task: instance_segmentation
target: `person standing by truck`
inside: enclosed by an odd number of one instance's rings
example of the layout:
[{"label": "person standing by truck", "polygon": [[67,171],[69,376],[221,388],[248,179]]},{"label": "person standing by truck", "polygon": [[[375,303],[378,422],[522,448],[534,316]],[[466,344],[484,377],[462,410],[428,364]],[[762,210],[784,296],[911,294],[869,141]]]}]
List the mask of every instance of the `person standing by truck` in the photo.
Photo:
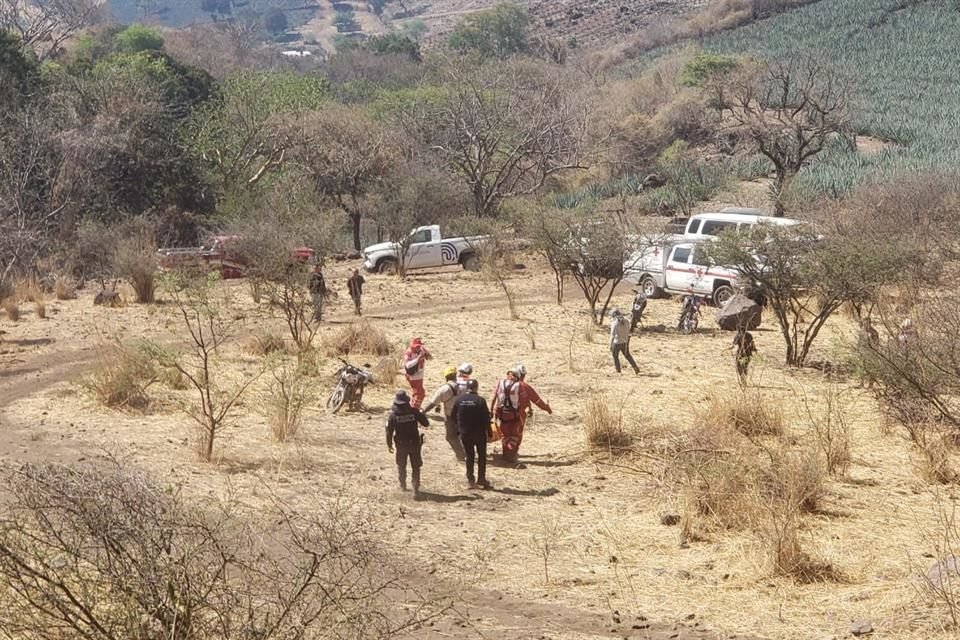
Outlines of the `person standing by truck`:
[{"label": "person standing by truck", "polygon": [[611,313],[610,347],[616,372],[621,373],[621,366],[619,356],[622,353],[635,372],[635,374],[639,374],[639,368],[629,350],[629,343],[631,335],[630,330],[630,321],[625,318],[619,309],[615,308]]},{"label": "person standing by truck", "polygon": [[349,294],[355,306],[355,315],[360,316],[361,314],[361,304],[362,288],[365,281],[364,277],[359,273],[359,269],[354,269],[353,274],[347,281],[347,286]]},{"label": "person standing by truck", "polygon": [[741,327],[737,331],[732,343],[728,349],[735,349],[735,367],[740,387],[745,389],[747,381],[748,370],[751,359],[757,351],[752,334]]},{"label": "person standing by truck", "polygon": [[314,312],[313,315],[315,321],[321,321],[324,301],[328,293],[326,287],[321,264],[317,263],[314,268],[309,285],[309,290],[311,294]]},{"label": "person standing by truck", "polygon": [[418,337],[413,339],[404,354],[403,361],[404,373],[412,391],[411,407],[419,409],[426,395],[424,385],[424,374],[425,362],[433,357],[423,344],[422,339]]}]

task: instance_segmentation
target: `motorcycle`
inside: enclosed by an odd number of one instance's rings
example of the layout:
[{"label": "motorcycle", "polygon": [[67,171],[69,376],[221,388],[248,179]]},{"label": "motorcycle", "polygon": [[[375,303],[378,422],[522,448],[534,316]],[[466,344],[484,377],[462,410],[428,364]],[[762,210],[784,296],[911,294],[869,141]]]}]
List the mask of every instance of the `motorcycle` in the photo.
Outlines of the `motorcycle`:
[{"label": "motorcycle", "polygon": [[704,299],[699,296],[691,295],[684,296],[682,309],[680,317],[678,321],[677,329],[680,333],[687,334],[691,334],[695,332],[698,326],[701,313],[701,309]]},{"label": "motorcycle", "polygon": [[373,376],[369,369],[370,365],[364,364],[362,368],[352,365],[340,358],[342,365],[333,377],[337,378],[337,383],[327,400],[326,407],[332,414],[340,410],[344,403],[349,403],[350,410],[357,410],[360,406],[365,386],[372,381]]},{"label": "motorcycle", "polygon": [[631,327],[631,334],[636,330],[638,324],[642,324],[642,316],[647,304],[647,297],[641,290],[635,290],[635,297],[632,304]]}]

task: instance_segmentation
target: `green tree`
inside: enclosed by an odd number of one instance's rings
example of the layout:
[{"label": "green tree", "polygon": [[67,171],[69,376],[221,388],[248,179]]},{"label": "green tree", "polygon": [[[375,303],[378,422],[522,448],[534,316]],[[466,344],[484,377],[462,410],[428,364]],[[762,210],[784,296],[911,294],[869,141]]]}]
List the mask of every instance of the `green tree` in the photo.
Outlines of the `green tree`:
[{"label": "green tree", "polygon": [[526,52],[530,49],[529,36],[530,16],[524,8],[513,2],[501,2],[491,9],[477,12],[469,15],[460,22],[448,38],[448,43],[451,48],[463,54],[475,54],[483,58],[505,59],[513,55]]},{"label": "green tree", "polygon": [[134,24],[127,27],[115,35],[113,39],[114,47],[118,52],[125,53],[136,53],[144,51],[159,51],[163,49],[164,39],[158,31],[150,27],[138,24]]},{"label": "green tree", "polygon": [[723,233],[716,241],[703,245],[706,256],[711,263],[738,270],[744,283],[759,287],[775,317],[784,340],[786,365],[803,366],[820,331],[828,319],[846,302],[859,304],[876,298],[882,288],[898,282],[912,272],[919,257],[910,247],[893,241],[876,241],[866,246],[857,239],[838,234],[822,237],[808,230],[799,231],[795,228],[761,224],[753,226],[746,234]]},{"label": "green tree", "polygon": [[282,9],[274,8],[266,12],[263,19],[264,21],[264,26],[271,34],[279,34],[285,32],[288,27],[288,19],[286,14]]},{"label": "green tree", "polygon": [[35,81],[38,69],[36,57],[30,52],[24,50],[19,37],[0,31],[0,108],[7,112],[16,108],[31,91],[31,84]]},{"label": "green tree", "polygon": [[419,62],[421,58],[420,44],[405,35],[397,33],[391,33],[380,36],[372,36],[363,43],[362,48],[375,54],[380,55],[393,55],[404,56],[414,61]]},{"label": "green tree", "polygon": [[217,97],[193,113],[190,128],[190,138],[193,149],[199,154],[217,186],[221,196],[252,187],[283,164],[289,141],[278,135],[274,124],[283,118],[322,108],[328,99],[329,87],[327,81],[317,77],[289,73],[244,71],[229,77],[221,83]]}]

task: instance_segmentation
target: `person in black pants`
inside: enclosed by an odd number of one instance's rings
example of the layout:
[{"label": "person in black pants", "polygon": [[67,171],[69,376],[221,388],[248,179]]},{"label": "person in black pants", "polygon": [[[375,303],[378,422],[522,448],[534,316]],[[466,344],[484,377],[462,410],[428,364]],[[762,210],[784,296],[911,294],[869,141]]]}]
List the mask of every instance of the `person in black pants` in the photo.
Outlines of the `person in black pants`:
[{"label": "person in black pants", "polygon": [[412,469],[412,483],[414,498],[419,498],[420,480],[420,470],[422,466],[422,437],[419,431],[418,424],[427,427],[429,423],[427,417],[420,411],[411,407],[408,394],[404,391],[398,391],[395,395],[395,399],[386,423],[386,440],[388,449],[391,453],[396,446],[396,461],[399,483],[402,490],[407,490],[406,477],[406,468],[408,458]]},{"label": "person in black pants", "polygon": [[[491,415],[486,400],[478,394],[478,383],[476,379],[469,379],[466,383],[466,393],[458,397],[454,404],[452,412],[456,417],[458,429],[465,453],[466,478],[470,489],[475,489],[479,487],[491,488],[486,478],[486,453],[487,437],[491,422]],[[474,463],[476,459],[477,476],[474,475]]]}]

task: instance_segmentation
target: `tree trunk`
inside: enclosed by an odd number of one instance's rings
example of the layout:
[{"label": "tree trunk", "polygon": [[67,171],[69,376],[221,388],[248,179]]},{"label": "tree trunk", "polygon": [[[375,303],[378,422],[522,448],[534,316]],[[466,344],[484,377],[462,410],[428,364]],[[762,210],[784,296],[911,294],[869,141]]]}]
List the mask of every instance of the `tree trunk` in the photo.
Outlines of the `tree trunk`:
[{"label": "tree trunk", "polygon": [[355,251],[359,251],[362,249],[360,235],[360,226],[362,214],[358,212],[350,212],[349,216],[352,223],[353,237],[353,243]]},{"label": "tree trunk", "polygon": [[783,200],[785,188],[787,183],[787,176],[785,170],[777,169],[775,180],[772,186],[772,191],[773,217],[784,217],[785,213],[785,208]]}]

